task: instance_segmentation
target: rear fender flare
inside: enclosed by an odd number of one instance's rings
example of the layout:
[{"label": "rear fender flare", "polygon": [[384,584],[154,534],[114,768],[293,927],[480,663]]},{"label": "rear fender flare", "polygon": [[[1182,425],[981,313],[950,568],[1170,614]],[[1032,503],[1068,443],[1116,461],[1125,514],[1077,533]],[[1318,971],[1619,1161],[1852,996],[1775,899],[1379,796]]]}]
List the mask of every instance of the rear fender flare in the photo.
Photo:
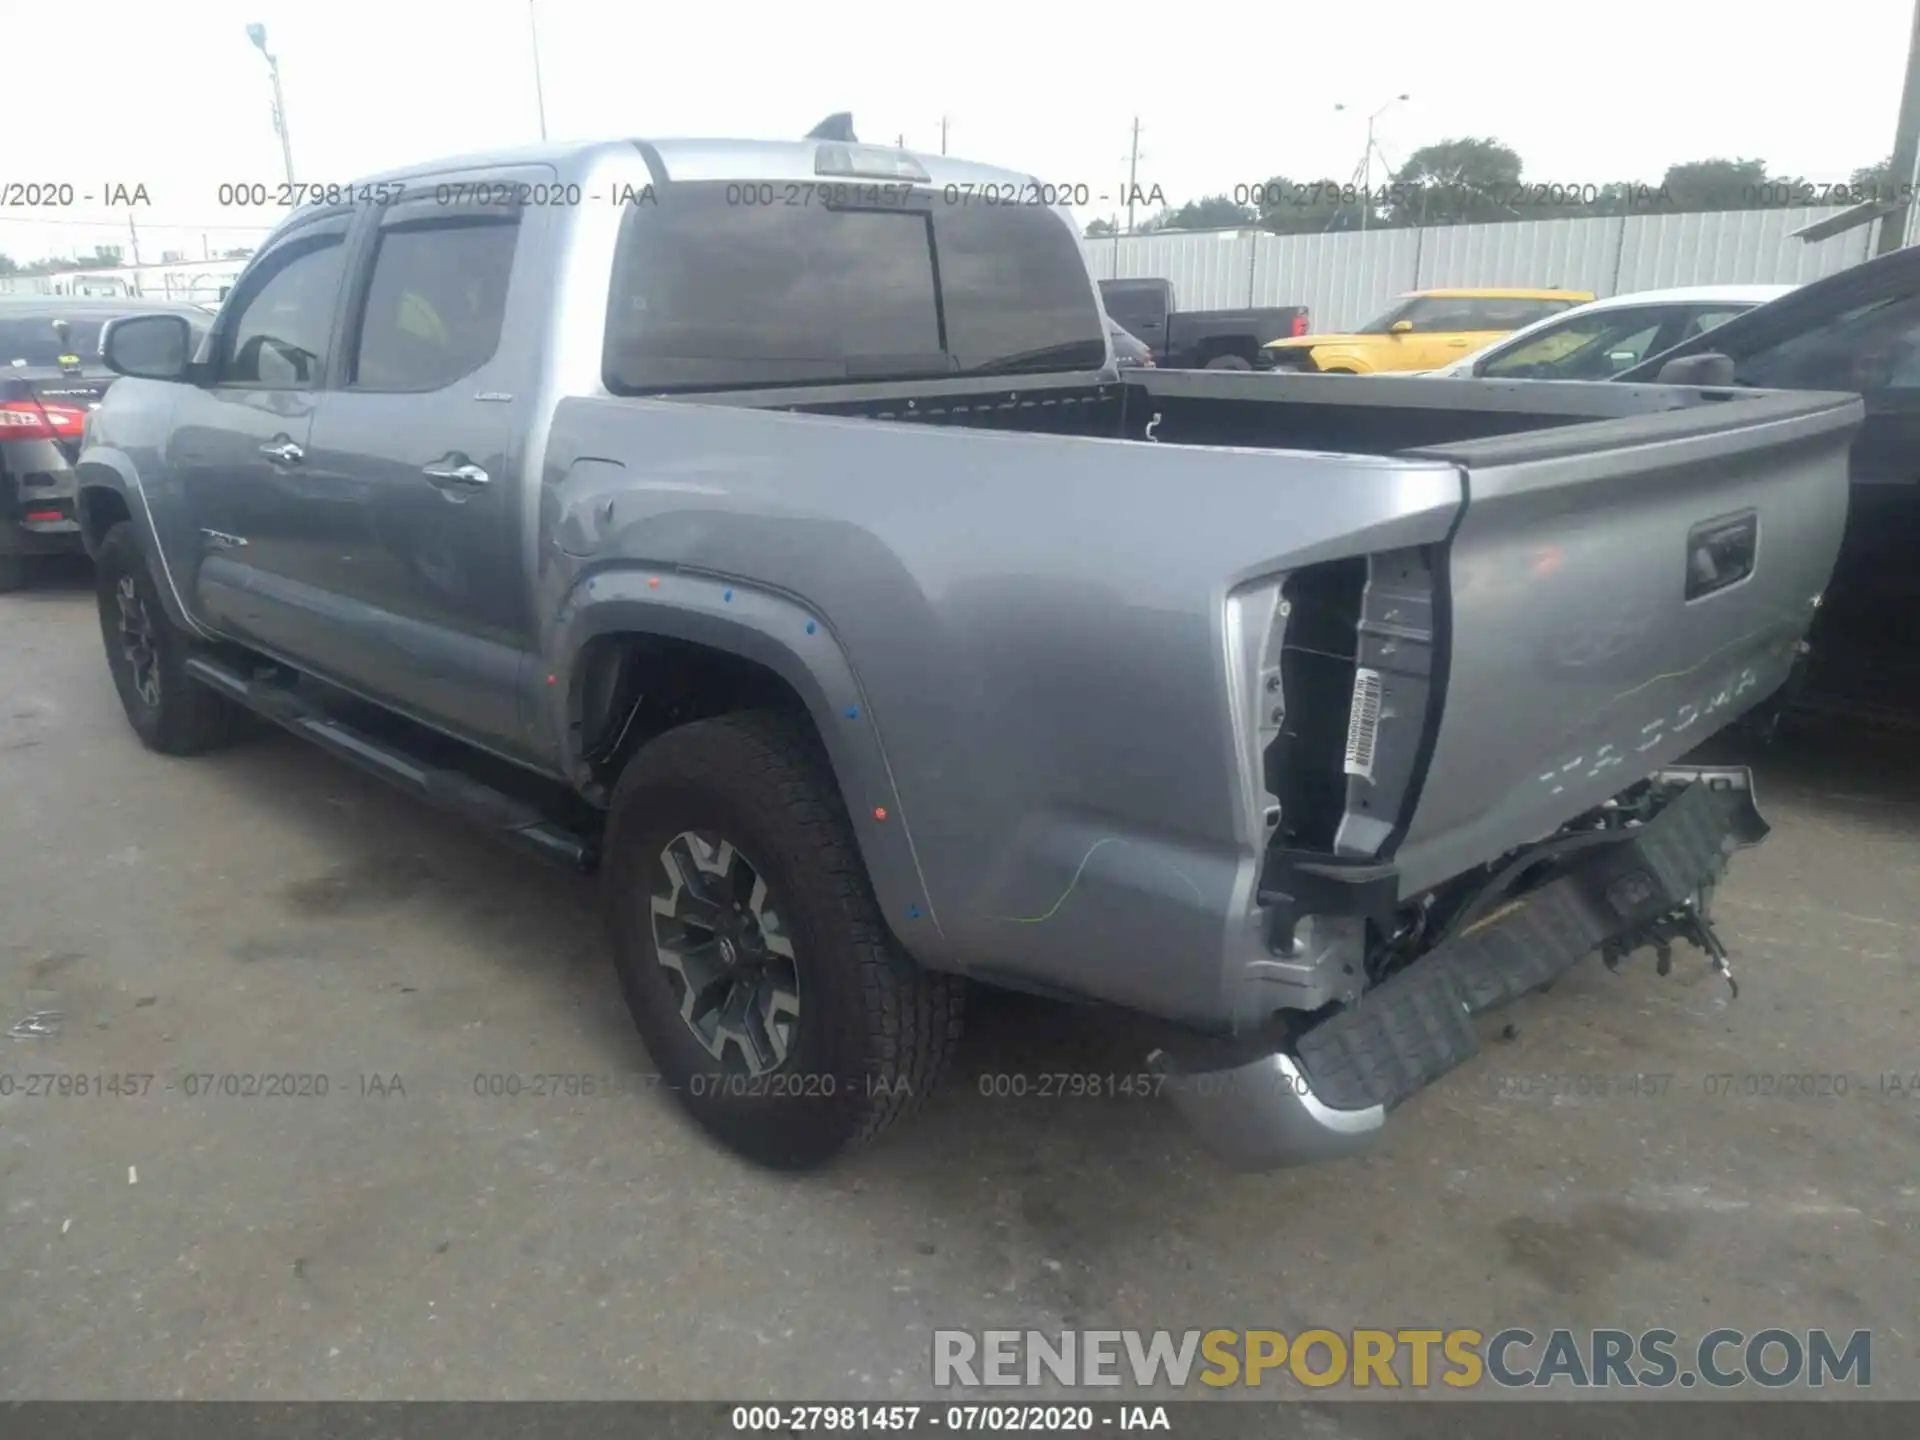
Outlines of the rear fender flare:
[{"label": "rear fender flare", "polygon": [[940,932],[906,815],[888,763],[879,726],[849,658],[827,618],[796,597],[715,575],[621,569],[598,571],[579,580],[552,623],[548,653],[559,658],[541,684],[542,726],[554,737],[565,774],[578,778],[583,760],[571,713],[578,661],[594,638],[617,633],[650,634],[706,646],[758,664],[782,678],[802,700],[824,744],[875,892],[891,928],[910,948],[916,931]]}]

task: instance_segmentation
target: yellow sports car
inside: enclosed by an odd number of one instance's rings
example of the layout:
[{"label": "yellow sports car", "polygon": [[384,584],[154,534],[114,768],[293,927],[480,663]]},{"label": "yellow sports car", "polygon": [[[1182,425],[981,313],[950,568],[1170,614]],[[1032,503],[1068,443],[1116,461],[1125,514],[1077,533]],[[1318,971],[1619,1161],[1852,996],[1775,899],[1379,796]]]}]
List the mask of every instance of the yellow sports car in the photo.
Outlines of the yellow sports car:
[{"label": "yellow sports car", "polygon": [[1349,334],[1314,334],[1269,342],[1261,351],[1260,368],[1292,372],[1358,374],[1423,371],[1446,366],[1520,328],[1594,298],[1590,292],[1552,289],[1504,288],[1429,289],[1404,295],[1382,315]]}]

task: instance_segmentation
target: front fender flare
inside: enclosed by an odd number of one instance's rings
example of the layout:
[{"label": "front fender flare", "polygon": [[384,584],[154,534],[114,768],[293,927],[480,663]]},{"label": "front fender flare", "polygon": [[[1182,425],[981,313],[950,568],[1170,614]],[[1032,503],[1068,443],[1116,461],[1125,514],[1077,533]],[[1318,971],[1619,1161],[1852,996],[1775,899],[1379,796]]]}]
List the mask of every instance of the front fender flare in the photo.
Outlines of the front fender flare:
[{"label": "front fender flare", "polygon": [[681,571],[602,568],[578,580],[551,625],[547,653],[558,658],[544,685],[544,725],[554,737],[565,773],[578,779],[584,762],[571,709],[578,659],[596,637],[621,633],[655,635],[702,645],[757,663],[781,677],[801,699],[824,743],[871,881],[889,925],[910,948],[917,930],[941,934],[906,814],[886,756],[880,725],[845,649],[828,620],[797,597],[722,577]]},{"label": "front fender flare", "polygon": [[86,520],[88,491],[107,491],[118,495],[128,512],[153,573],[156,587],[168,616],[177,628],[211,639],[215,637],[194,619],[185,603],[159,537],[157,525],[133,461],[123,450],[98,444],[85,450],[76,465],[76,514],[81,520],[83,542],[91,558],[101,537],[93,533]]}]

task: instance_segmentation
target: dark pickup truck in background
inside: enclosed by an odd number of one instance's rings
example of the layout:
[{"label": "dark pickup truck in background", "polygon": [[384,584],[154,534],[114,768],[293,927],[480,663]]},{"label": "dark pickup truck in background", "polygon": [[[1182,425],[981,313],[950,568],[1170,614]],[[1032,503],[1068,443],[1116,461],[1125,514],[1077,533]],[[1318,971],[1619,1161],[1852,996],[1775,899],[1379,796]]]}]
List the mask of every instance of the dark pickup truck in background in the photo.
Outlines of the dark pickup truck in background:
[{"label": "dark pickup truck in background", "polygon": [[1188,311],[1179,309],[1172,282],[1162,278],[1100,280],[1101,300],[1109,316],[1150,348],[1160,369],[1253,369],[1263,346],[1273,340],[1303,336],[1309,332],[1309,311],[1302,305],[1229,310]]},{"label": "dark pickup truck in background", "polygon": [[[1765,836],[1743,775],[1675,763],[1780,686],[1827,582],[1843,525],[1856,396],[1692,388],[1119,370],[1070,212],[944,201],[1022,177],[949,158],[846,143],[625,140],[445,161],[371,181],[379,202],[319,204],[288,216],[250,262],[204,344],[178,316],[119,319],[102,342],[119,380],[91,416],[78,474],[107,666],[133,729],[155,751],[192,754],[231,739],[245,710],[546,856],[600,871],[615,964],[631,1014],[670,1093],[718,1137],[768,1164],[812,1165],[875,1133],[925,1094],[954,1050],[968,981],[1124,1007],[1148,1019],[1164,1091],[1219,1149],[1248,1166],[1343,1155],[1370,1143],[1392,1108],[1475,1053],[1475,1016],[1548,984],[1585,954],[1689,937],[1714,950],[1705,898],[1735,850]],[[822,196],[820,204],[756,207],[729,201],[744,183]],[[568,190],[621,203],[545,205]]]}]

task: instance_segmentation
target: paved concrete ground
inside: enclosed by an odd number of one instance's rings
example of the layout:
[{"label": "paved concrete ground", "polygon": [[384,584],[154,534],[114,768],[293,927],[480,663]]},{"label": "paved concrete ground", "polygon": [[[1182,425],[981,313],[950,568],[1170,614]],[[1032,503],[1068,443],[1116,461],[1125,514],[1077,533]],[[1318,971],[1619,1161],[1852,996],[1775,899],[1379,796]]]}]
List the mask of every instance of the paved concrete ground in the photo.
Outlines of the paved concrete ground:
[{"label": "paved concrete ground", "polygon": [[[988,1099],[994,1074],[1137,1070],[1137,1036],[1116,1019],[1009,1001],[985,1007],[951,1083],[913,1127],[823,1176],[785,1180],[750,1171],[701,1139],[660,1092],[585,1099],[476,1095],[475,1076],[646,1073],[599,939],[589,884],[524,860],[283,736],[196,761],[168,761],[138,747],[110,690],[84,575],[0,601],[0,1029],[36,1009],[64,1014],[57,1037],[0,1040],[0,1204],[0,1395],[11,1397],[879,1397],[925,1393],[932,1327],[1667,1326],[1693,1338],[1716,1326],[1873,1329],[1876,1392],[1920,1394],[1915,1276],[1920,1266],[1920,1103],[1887,1087],[1920,1074],[1913,1005],[1920,974],[1920,769],[1911,742],[1842,735],[1766,760],[1761,795],[1776,837],[1740,861],[1722,906],[1744,993],[1732,1006],[1692,951],[1665,981],[1643,960],[1618,979],[1593,962],[1516,1011],[1517,1035],[1405,1107],[1372,1157],[1341,1166],[1258,1177],[1230,1175],[1195,1148],[1161,1100]],[[188,1095],[189,1075],[326,1076],[326,1096]],[[28,1075],[155,1075],[146,1095],[26,1096]],[[1663,1095],[1592,1095],[1554,1077],[1671,1074]],[[1771,1076],[1846,1076],[1786,1095]]]}]

